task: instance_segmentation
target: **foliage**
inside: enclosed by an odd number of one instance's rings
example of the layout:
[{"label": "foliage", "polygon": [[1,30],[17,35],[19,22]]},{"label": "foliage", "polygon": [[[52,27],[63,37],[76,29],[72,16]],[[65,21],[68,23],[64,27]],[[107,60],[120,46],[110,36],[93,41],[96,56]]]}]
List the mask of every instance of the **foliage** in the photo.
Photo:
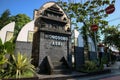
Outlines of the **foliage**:
[{"label": "foliage", "polygon": [[31,64],[31,60],[32,59],[28,58],[20,53],[18,53],[17,56],[13,55],[12,56],[12,60],[10,61],[8,67],[9,65],[9,67],[5,74],[6,74],[5,78],[19,78],[26,77],[30,77],[34,76],[34,72],[35,74],[34,69],[35,69],[33,65]]},{"label": "foliage", "polygon": [[27,23],[31,21],[30,17],[29,17],[25,14],[18,14],[15,16],[13,16],[13,21],[15,21],[16,22],[15,27],[15,36],[17,36],[22,27]]},{"label": "foliage", "polygon": [[[63,9],[67,14],[68,16],[71,20],[71,24],[73,28],[71,29],[75,28],[76,29],[77,27],[78,31],[80,31],[83,37],[84,41],[84,45],[86,48],[87,50],[88,46],[88,41],[87,36],[90,35],[90,36],[93,40],[95,42],[95,36],[96,38],[98,43],[99,40],[100,42],[100,38],[101,30],[102,30],[108,25],[108,21],[104,20],[107,16],[108,18],[108,14],[105,13],[105,9],[111,4],[114,4],[115,2],[115,0],[102,0],[98,1],[92,0],[87,0],[86,2],[82,3],[78,2],[74,3],[69,1],[70,2],[63,2],[62,0],[58,0],[58,3]],[[94,24],[98,25],[99,29],[99,30],[95,32],[96,34],[96,36],[94,35],[94,31],[93,33],[90,28],[91,28],[91,24],[92,25]],[[80,26],[81,22],[84,25]]]},{"label": "foliage", "polygon": [[[1,38],[0,40],[0,78],[15,78],[26,77],[30,77],[34,76],[34,67],[31,63],[31,59],[26,57],[19,53],[15,56],[14,53],[14,46],[13,39],[11,39],[11,40],[4,43],[3,44]],[[9,56],[9,57],[6,56],[10,55]]]},{"label": "foliage", "polygon": [[120,50],[120,40],[119,42],[120,36],[120,32],[116,26],[113,26],[105,28],[102,32],[105,36],[104,39],[104,43],[110,46],[111,44],[111,46],[114,45]]},{"label": "foliage", "polygon": [[109,26],[107,27],[101,32],[108,35],[112,35],[117,33],[118,31],[117,27],[113,26]]},{"label": "foliage", "polygon": [[[12,40],[8,41],[4,43],[3,44],[1,38],[0,40],[0,74],[2,74],[0,75],[4,74],[5,70],[4,71],[5,64],[6,66],[8,62],[8,58],[5,57],[9,55],[9,54],[13,54],[14,48],[14,43],[13,45]],[[0,77],[1,78],[3,76],[0,76]]]},{"label": "foliage", "polygon": [[85,61],[85,63],[81,69],[80,71],[87,72],[93,72],[98,70],[97,64],[95,62],[91,61]]},{"label": "foliage", "polygon": [[0,55],[0,76],[1,74],[0,78],[3,76],[1,75],[5,72],[4,68],[4,66],[7,62],[9,60],[5,58],[5,55],[1,54]]},{"label": "foliage", "polygon": [[105,61],[102,59],[102,63],[100,64],[99,65],[97,60],[97,62],[95,61],[85,61],[85,64],[81,67],[79,71],[84,72],[88,72],[86,73],[92,72],[96,72],[100,71],[104,69],[104,66],[103,65]]},{"label": "foliage", "polygon": [[4,55],[7,54],[13,54],[14,50],[15,47],[13,42],[11,41],[12,39],[11,40],[6,42],[3,44],[1,38],[0,40],[0,53]]},{"label": "foliage", "polygon": [[104,55],[102,59],[102,64],[107,64],[108,62],[108,60],[107,55]]},{"label": "foliage", "polygon": [[31,62],[31,59],[28,58],[19,53],[18,54],[17,56],[16,56],[12,54],[12,60],[7,63],[7,65],[8,67],[4,69],[3,68],[4,72],[1,72],[1,74],[0,78],[20,78],[29,77],[33,77],[35,73],[34,70],[35,69],[33,65],[29,62]]},{"label": "foliage", "polygon": [[14,34],[15,38],[14,38],[15,40],[17,36],[22,27],[27,23],[31,21],[30,17],[29,17],[25,14],[18,14],[14,16],[15,15],[11,16],[10,13],[10,12],[11,11],[8,10],[4,11],[0,17],[0,29],[9,23],[13,21],[15,21],[16,25],[15,23],[15,33]]},{"label": "foliage", "polygon": [[85,69],[89,71],[92,70],[96,69],[96,64],[94,62],[90,61],[86,61],[84,67],[87,68]]},{"label": "foliage", "polygon": [[9,10],[5,10],[1,15],[0,18],[0,29],[9,23],[10,23],[11,19],[10,21],[10,11]]},{"label": "foliage", "polygon": [[99,65],[98,70],[99,72],[99,70],[103,70],[104,68],[104,64],[103,63]]},{"label": "foliage", "polygon": [[103,0],[97,1],[93,0],[89,0],[84,3],[77,2],[75,3],[70,3],[72,2],[66,3],[68,2],[63,2],[59,0],[58,4],[61,6],[68,15],[71,20],[72,24],[72,26],[74,25],[75,27],[79,27],[78,29],[80,30],[79,23],[83,23],[83,27],[85,28],[82,28],[82,33],[86,34],[85,35],[89,34],[91,35],[93,34],[91,30],[90,31],[90,26],[93,24],[95,24],[99,26],[99,30],[100,30],[105,27],[108,23],[107,21],[106,21],[102,19],[108,17],[108,16],[109,15],[105,14],[105,10],[106,6],[110,6],[108,5],[116,3],[115,2],[115,0],[112,0],[110,4],[110,0]]}]

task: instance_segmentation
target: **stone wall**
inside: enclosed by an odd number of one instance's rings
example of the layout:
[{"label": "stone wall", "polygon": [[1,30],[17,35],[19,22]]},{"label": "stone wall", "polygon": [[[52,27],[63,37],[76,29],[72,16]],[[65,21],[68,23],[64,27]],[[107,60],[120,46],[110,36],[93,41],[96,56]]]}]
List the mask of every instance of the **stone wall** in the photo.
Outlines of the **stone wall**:
[{"label": "stone wall", "polygon": [[97,60],[97,53],[92,51],[89,51],[89,59],[93,61]]},{"label": "stone wall", "polygon": [[[68,51],[67,43],[68,45],[67,41],[62,41],[50,39],[47,39],[43,36],[47,35],[43,32],[40,32],[40,38],[41,36],[40,40],[40,44],[39,47],[40,45],[39,50],[39,65],[41,63],[43,59],[47,56],[49,56],[52,62],[59,61],[60,61],[60,58],[61,60],[63,56],[67,57]],[[58,44],[60,43],[56,44],[58,43],[56,42],[60,42],[61,45]],[[52,44],[53,43],[55,44]]]},{"label": "stone wall", "polygon": [[32,53],[32,43],[30,42],[24,42],[16,41],[15,53],[18,53],[19,52],[27,56],[27,57],[31,57]]},{"label": "stone wall", "polygon": [[80,68],[84,63],[84,48],[82,47],[75,47],[75,67],[76,69],[80,69]]}]

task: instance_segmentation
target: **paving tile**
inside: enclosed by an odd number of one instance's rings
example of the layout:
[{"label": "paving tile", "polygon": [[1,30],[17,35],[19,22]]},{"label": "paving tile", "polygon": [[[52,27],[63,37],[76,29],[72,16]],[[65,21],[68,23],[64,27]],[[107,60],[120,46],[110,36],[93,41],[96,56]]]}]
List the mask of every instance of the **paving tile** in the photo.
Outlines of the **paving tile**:
[{"label": "paving tile", "polygon": [[120,76],[115,76],[111,77],[102,79],[99,80],[120,80]]}]

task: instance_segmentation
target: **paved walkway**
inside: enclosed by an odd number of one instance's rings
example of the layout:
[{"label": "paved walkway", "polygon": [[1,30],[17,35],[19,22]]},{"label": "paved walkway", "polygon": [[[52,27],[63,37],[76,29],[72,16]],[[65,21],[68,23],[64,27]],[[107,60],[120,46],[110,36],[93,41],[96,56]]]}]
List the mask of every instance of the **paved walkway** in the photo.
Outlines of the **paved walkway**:
[{"label": "paved walkway", "polygon": [[66,75],[62,74],[59,74],[55,75],[57,74],[53,75],[38,75],[39,79],[42,80],[49,80],[47,79],[52,80],[67,80],[65,79],[70,80],[120,80],[120,62],[115,62],[114,64],[109,67],[104,67],[107,69],[111,69],[112,71],[112,72],[108,74],[104,74],[98,75],[89,76],[87,75],[86,77],[86,73],[74,72],[73,72],[70,74],[64,74]]},{"label": "paved walkway", "polygon": [[120,69],[120,61],[117,61],[109,67],[105,67],[105,69],[109,69],[113,70],[116,69]]},{"label": "paved walkway", "polygon": [[115,62],[112,66],[111,64],[112,69],[120,69],[120,61]]},{"label": "paved walkway", "polygon": [[[112,66],[111,64],[111,67],[107,67],[112,69],[110,70],[117,70],[115,71],[114,72],[120,71],[120,61],[115,62]],[[107,78],[99,79],[102,80],[120,80],[120,75],[118,76],[112,76]],[[119,73],[120,72],[118,72],[118,73]]]},{"label": "paved walkway", "polygon": [[[67,78],[80,77],[85,75],[85,73],[75,72],[73,72],[69,74],[59,74],[47,75],[36,75],[38,76],[40,80],[48,80],[48,79],[52,80],[52,79],[55,80],[53,79],[57,80],[60,79],[64,80],[62,79],[66,80],[66,78]],[[50,79],[50,78],[51,78],[51,79]]]},{"label": "paved walkway", "polygon": [[99,80],[120,80],[120,76],[116,76],[112,77],[101,79]]}]

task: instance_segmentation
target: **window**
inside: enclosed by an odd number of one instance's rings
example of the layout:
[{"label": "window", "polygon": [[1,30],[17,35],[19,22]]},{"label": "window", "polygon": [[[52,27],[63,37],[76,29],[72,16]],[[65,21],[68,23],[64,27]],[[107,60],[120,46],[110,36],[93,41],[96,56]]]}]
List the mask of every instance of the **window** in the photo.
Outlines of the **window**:
[{"label": "window", "polygon": [[9,41],[13,36],[13,32],[7,31],[6,33],[6,37],[5,41]]},{"label": "window", "polygon": [[33,33],[35,32],[31,31],[28,31],[28,42],[32,42],[33,40]]}]

